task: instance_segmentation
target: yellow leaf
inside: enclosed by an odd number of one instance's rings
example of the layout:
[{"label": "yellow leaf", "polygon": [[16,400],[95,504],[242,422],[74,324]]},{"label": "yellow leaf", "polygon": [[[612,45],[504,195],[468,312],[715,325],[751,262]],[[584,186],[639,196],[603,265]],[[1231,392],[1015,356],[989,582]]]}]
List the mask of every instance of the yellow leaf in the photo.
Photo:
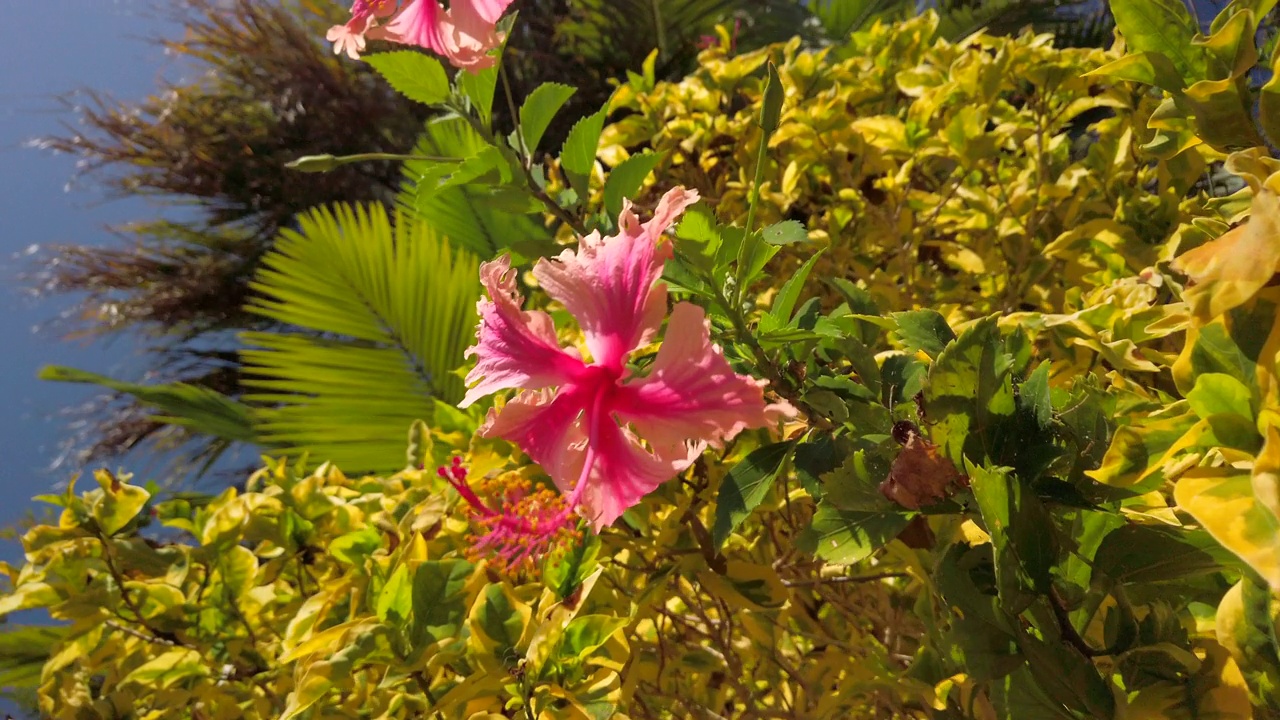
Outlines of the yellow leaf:
[{"label": "yellow leaf", "polygon": [[1280,429],[1272,426],[1267,429],[1266,441],[1261,453],[1255,462],[1251,475],[1251,483],[1256,500],[1280,521]]},{"label": "yellow leaf", "polygon": [[1280,267],[1280,196],[1264,186],[1256,193],[1252,202],[1250,220],[1216,239],[1187,252],[1175,259],[1172,267],[1190,277],[1182,297],[1190,306],[1193,317],[1202,325],[1245,303],[1267,284]]},{"label": "yellow leaf", "polygon": [[144,686],[166,688],[178,681],[190,677],[201,677],[209,674],[209,669],[203,664],[202,657],[197,651],[187,648],[175,648],[165,652],[135,669],[120,682],[125,683],[134,682]]},{"label": "yellow leaf", "polygon": [[1218,542],[1248,563],[1273,587],[1280,587],[1280,520],[1255,499],[1250,475],[1228,467],[1191,469],[1175,485],[1174,496],[1179,506],[1191,514]]},{"label": "yellow leaf", "polygon": [[279,663],[285,664],[305,656],[324,651],[332,652],[337,648],[342,646],[343,639],[349,634],[367,629],[377,624],[375,620],[367,618],[359,620],[354,620],[331,627],[312,636],[281,657]]}]

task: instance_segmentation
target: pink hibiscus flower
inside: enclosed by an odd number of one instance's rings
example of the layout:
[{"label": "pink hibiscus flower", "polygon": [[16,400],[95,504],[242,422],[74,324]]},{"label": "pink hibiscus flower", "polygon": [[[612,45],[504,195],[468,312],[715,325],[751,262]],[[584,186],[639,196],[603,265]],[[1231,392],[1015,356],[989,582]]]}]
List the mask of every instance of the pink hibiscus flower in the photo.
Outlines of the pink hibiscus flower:
[{"label": "pink hibiscus flower", "polygon": [[641,224],[628,203],[619,217],[619,234],[602,238],[597,231],[553,260],[540,259],[532,272],[544,290],[578,320],[591,361],[559,345],[551,316],[542,311],[523,311],[508,256],[481,265],[481,278],[489,297],[478,304],[480,318],[476,344],[466,352],[478,360],[466,379],[471,387],[462,403],[464,407],[493,392],[511,388],[523,390],[500,410],[491,410],[479,434],[513,441],[544,469],[566,496],[564,513],[533,524],[512,517],[502,527],[507,534],[544,533],[576,511],[597,529],[609,525],[651,491],[692,464],[709,443],[720,443],[744,429],[769,426],[791,409],[785,405],[765,405],[762,381],[736,374],[710,339],[708,322],[701,307],[682,301],[673,308],[662,346],[642,377],[632,377],[626,364],[630,354],[655,338],[666,312],[666,286],[656,281],[673,249],[661,234],[699,195],[679,187],[664,195],[651,221]]},{"label": "pink hibiscus flower", "polygon": [[370,37],[419,46],[430,50],[448,59],[453,66],[474,71],[491,66],[495,60],[489,53],[503,41],[495,27],[497,21],[513,0],[454,0],[447,11],[435,0],[406,0],[387,24],[370,32]]}]

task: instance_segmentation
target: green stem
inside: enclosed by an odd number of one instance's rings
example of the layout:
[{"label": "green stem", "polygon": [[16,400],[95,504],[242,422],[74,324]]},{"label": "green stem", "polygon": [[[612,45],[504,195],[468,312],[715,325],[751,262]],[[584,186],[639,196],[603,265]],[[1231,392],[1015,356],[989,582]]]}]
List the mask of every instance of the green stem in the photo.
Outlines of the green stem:
[{"label": "green stem", "polygon": [[462,162],[464,158],[424,155],[385,153],[375,152],[341,156],[326,154],[304,156],[285,164],[285,167],[302,172],[328,172],[347,164],[368,161],[397,161],[420,160],[435,162]]},{"label": "green stem", "polygon": [[[569,213],[544,191],[539,188],[533,177],[530,168],[521,165],[526,182],[526,190],[537,200],[544,205],[548,212],[572,229],[579,238],[588,234],[585,228],[574,216]],[[490,145],[496,145],[494,135],[474,117],[457,108],[451,108],[461,117],[466,120],[477,133]]]},{"label": "green stem", "polygon": [[519,144],[519,148],[526,171],[532,162],[531,149],[527,147],[520,125],[519,113],[515,101],[506,65],[505,63],[499,63],[499,72],[511,118],[512,125]]},{"label": "green stem", "polygon": [[754,254],[755,250],[752,238],[756,209],[759,202],[760,190],[767,151],[768,133],[762,130],[759,150],[757,156],[744,232],[737,259],[737,266],[735,276],[736,283],[733,291],[735,307],[740,307],[745,293],[745,271],[748,249]]}]

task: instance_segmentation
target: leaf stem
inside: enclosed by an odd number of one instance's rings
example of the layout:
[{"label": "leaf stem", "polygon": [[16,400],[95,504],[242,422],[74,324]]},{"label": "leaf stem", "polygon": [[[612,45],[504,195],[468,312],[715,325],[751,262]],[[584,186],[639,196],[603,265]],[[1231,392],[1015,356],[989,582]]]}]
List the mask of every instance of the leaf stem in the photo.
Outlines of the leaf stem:
[{"label": "leaf stem", "polygon": [[[587,231],[580,221],[567,211],[538,186],[529,167],[522,161],[521,167],[526,183],[526,189],[532,197],[540,202],[548,212],[573,230],[576,236],[580,238],[586,235]],[[457,115],[465,119],[472,128],[488,143],[496,147],[495,137],[491,131],[483,126],[477,118],[456,107],[450,107]],[[517,131],[517,137],[521,134]]]}]

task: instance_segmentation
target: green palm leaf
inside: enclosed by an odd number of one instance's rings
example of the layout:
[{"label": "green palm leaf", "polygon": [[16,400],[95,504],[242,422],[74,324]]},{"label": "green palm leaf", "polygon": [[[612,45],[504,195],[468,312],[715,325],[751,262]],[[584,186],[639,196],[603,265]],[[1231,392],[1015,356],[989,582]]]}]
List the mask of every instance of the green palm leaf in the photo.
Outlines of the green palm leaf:
[{"label": "green palm leaf", "polygon": [[259,440],[252,423],[250,408],[237,400],[210,388],[188,383],[176,382],[147,385],[119,380],[95,373],[64,366],[44,366],[37,377],[47,381],[93,384],[133,397],[138,403],[154,410],[151,420],[185,429],[186,435],[179,435],[180,442],[194,442],[197,449],[185,457],[198,463],[197,473],[203,473],[234,443],[255,443]]},{"label": "green palm leaf", "polygon": [[479,296],[478,261],[473,254],[451,250],[442,235],[422,220],[397,211],[394,221],[382,206],[356,207],[341,205],[331,209],[319,208],[299,216],[299,230],[283,232],[251,285],[257,295],[248,308],[254,312],[304,330],[290,333],[245,333],[242,337],[252,348],[241,353],[248,367],[249,400],[262,406],[254,410],[255,425],[264,443],[331,461],[350,471],[388,471],[403,466],[405,433],[414,420],[431,418],[437,400],[452,404],[462,397],[464,385],[456,373],[476,326],[475,303]]}]

